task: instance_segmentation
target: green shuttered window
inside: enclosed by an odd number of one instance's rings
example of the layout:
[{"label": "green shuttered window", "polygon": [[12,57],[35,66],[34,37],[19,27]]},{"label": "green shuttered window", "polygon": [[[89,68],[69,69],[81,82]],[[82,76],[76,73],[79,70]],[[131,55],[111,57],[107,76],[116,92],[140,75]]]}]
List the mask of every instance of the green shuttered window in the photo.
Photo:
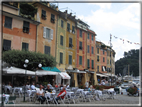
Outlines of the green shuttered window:
[{"label": "green shuttered window", "polygon": [[28,43],[24,43],[23,41],[22,46],[22,50],[28,51],[29,44]]},{"label": "green shuttered window", "polygon": [[63,36],[60,36],[60,45],[64,46],[63,45]]},{"label": "green shuttered window", "polygon": [[82,56],[79,56],[79,65],[82,65]]},{"label": "green shuttered window", "polygon": [[5,23],[4,27],[9,28],[11,29],[12,27],[12,18],[10,17],[5,16]]},{"label": "green shuttered window", "polygon": [[69,55],[69,64],[72,65],[72,55]]},{"label": "green shuttered window", "polygon": [[50,47],[49,46],[45,46],[44,49],[44,53],[46,54],[50,54]]},{"label": "green shuttered window", "polygon": [[60,52],[60,63],[63,64],[63,54],[64,53]]}]

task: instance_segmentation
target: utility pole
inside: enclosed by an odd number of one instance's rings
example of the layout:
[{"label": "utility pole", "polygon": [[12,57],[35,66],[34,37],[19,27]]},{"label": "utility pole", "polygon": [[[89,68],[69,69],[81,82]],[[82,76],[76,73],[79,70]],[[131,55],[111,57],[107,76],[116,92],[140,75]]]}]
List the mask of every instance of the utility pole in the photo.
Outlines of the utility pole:
[{"label": "utility pole", "polygon": [[128,77],[129,75],[129,63],[128,65]]}]

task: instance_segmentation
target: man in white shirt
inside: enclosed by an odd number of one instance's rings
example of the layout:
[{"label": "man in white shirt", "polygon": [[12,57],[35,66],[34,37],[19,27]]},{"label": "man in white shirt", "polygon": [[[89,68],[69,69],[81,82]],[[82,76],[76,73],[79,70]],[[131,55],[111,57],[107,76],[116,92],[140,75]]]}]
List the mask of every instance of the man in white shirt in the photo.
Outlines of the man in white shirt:
[{"label": "man in white shirt", "polygon": [[89,85],[89,83],[90,82],[86,81],[85,86],[86,89],[88,89]]},{"label": "man in white shirt", "polygon": [[38,100],[42,102],[40,103],[43,104],[46,99],[44,96],[44,92],[43,87],[44,86],[40,85],[40,89],[38,91],[37,89],[36,95],[38,95]]},{"label": "man in white shirt", "polygon": [[31,86],[31,90],[35,90],[36,89],[34,81],[33,84]]}]

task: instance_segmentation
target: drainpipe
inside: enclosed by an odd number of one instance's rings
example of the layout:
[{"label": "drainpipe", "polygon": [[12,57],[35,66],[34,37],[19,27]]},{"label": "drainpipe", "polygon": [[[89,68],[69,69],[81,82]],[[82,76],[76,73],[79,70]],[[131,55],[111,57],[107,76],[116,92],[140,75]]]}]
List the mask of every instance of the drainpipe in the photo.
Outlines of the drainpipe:
[{"label": "drainpipe", "polygon": [[37,52],[37,33],[38,35],[37,31],[37,28],[38,24],[36,27],[36,41],[35,52]]},{"label": "drainpipe", "polygon": [[57,14],[57,18],[56,31],[56,39],[55,52],[55,58],[57,61],[56,57],[57,58],[56,56],[57,52],[57,44],[58,46],[57,41],[58,28],[58,16]]}]

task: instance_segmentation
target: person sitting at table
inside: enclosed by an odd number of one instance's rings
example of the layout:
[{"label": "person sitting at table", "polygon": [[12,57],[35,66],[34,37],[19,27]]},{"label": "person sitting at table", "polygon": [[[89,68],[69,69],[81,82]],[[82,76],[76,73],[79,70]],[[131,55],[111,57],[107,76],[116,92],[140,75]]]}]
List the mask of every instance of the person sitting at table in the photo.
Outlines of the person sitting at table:
[{"label": "person sitting at table", "polygon": [[55,83],[54,87],[57,88],[58,88],[58,85]]},{"label": "person sitting at table", "polygon": [[38,88],[40,88],[39,83],[37,81],[36,86]]},{"label": "person sitting at table", "polygon": [[90,87],[88,89],[89,92],[92,92],[93,90],[93,86],[91,84]]},{"label": "person sitting at table", "polygon": [[58,87],[61,87],[61,85],[62,84],[58,83]]},{"label": "person sitting at table", "polygon": [[45,91],[52,92],[52,88],[51,90],[49,85],[47,85],[47,87]]},{"label": "person sitting at table", "polygon": [[46,98],[44,96],[43,86],[41,85],[40,84],[40,88],[41,89],[37,90],[36,95],[38,96],[38,100],[42,102],[40,103],[43,104],[45,102]]},{"label": "person sitting at table", "polygon": [[66,87],[67,88],[69,88],[70,87],[68,83]]},{"label": "person sitting at table", "polygon": [[49,83],[51,82],[48,82],[47,86],[48,84],[51,88],[53,86]]},{"label": "person sitting at table", "polygon": [[31,86],[31,90],[35,90],[36,89],[34,81],[33,84]]},{"label": "person sitting at table", "polygon": [[27,82],[26,87],[28,90],[31,90],[29,82]]},{"label": "person sitting at table", "polygon": [[61,104],[57,101],[62,98],[63,100],[67,92],[66,91],[66,85],[64,85],[64,86],[60,92],[57,96],[56,100],[58,104]]}]

